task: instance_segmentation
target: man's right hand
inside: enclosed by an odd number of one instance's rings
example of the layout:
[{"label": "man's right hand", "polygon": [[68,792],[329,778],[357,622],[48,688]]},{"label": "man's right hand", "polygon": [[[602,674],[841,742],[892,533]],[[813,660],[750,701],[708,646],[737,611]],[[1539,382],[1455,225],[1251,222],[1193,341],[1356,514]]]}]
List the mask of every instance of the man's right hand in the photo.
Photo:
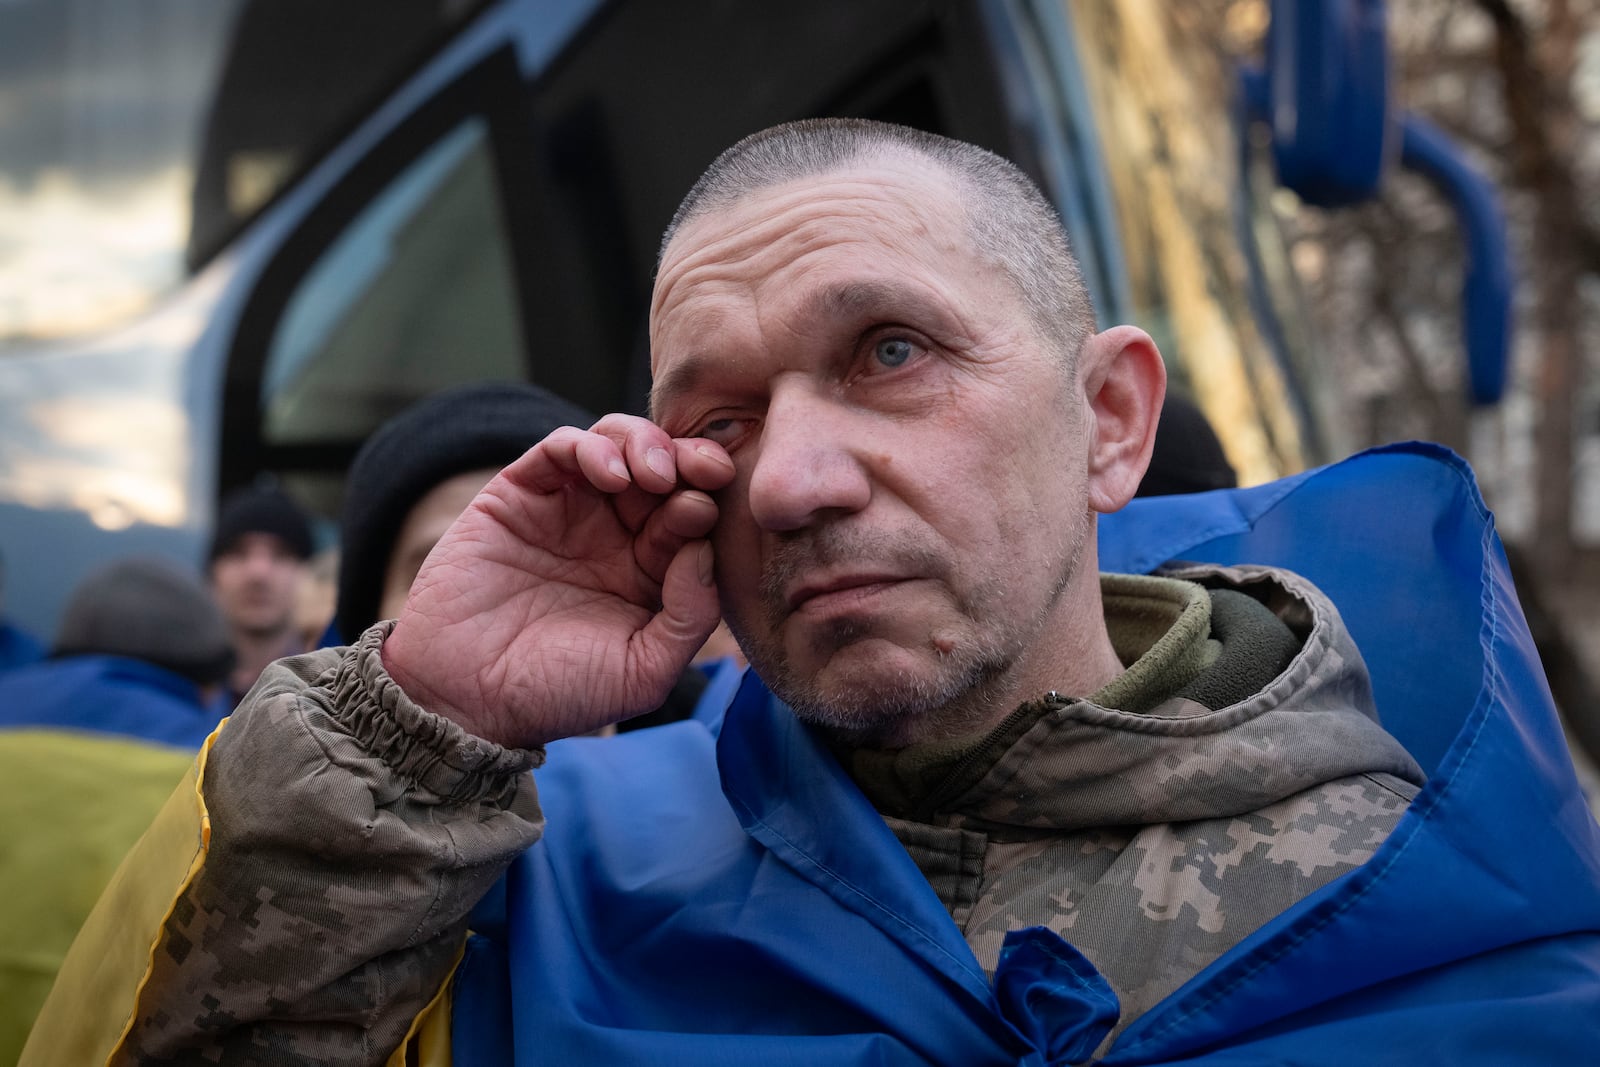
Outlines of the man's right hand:
[{"label": "man's right hand", "polygon": [[415,702],[488,740],[520,748],[593,730],[658,706],[720,618],[708,540],[718,509],[709,494],[733,479],[734,465],[718,444],[701,439],[673,439],[645,418],[609,414],[588,431],[560,428],[496,476],[442,538],[421,569],[382,655],[386,670]]}]

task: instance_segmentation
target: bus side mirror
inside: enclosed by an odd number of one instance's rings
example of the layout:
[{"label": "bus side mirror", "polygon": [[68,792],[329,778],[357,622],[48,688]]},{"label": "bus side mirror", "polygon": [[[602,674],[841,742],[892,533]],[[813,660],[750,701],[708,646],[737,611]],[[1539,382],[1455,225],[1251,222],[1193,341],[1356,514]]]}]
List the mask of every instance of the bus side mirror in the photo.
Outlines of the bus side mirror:
[{"label": "bus side mirror", "polygon": [[1278,181],[1306,203],[1325,208],[1348,206],[1376,196],[1394,160],[1430,179],[1452,205],[1463,231],[1468,258],[1462,296],[1468,394],[1473,403],[1487,406],[1501,400],[1509,373],[1512,299],[1511,268],[1503,212],[1493,186],[1467,162],[1444,134],[1422,119],[1392,107],[1383,0],[1273,0],[1264,71],[1243,70],[1241,84],[1249,114],[1269,126]]},{"label": "bus side mirror", "polygon": [[1382,0],[1274,0],[1267,38],[1265,120],[1271,128],[1272,149],[1279,182],[1306,202],[1321,207],[1339,207],[1375,197],[1397,148],[1389,97],[1389,66]]}]

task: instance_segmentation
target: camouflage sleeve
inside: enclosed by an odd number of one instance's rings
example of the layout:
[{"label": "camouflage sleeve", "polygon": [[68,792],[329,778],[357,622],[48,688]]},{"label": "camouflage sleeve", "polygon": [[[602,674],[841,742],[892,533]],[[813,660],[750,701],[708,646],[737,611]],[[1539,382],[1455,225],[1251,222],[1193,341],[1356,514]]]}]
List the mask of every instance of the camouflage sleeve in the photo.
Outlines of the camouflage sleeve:
[{"label": "camouflage sleeve", "polygon": [[215,739],[204,764],[202,794],[210,833],[202,864],[184,884],[163,925],[122,1041],[109,1064],[200,1063],[382,1064],[451,972],[464,938],[466,915],[517,854],[538,839],[543,826],[529,770],[543,753],[509,751],[475,737],[412,703],[382,669],[379,649],[388,629],[380,625],[350,649],[321,651],[273,665]]}]

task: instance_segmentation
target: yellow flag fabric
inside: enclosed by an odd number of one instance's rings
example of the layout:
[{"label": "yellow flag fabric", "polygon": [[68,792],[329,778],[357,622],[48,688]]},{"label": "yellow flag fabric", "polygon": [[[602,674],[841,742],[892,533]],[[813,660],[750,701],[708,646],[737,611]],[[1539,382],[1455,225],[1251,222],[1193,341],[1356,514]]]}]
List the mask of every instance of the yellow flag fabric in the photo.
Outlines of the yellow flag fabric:
[{"label": "yellow flag fabric", "polygon": [[[0,834],[0,1024],[0,1063],[14,1062],[55,978],[73,986],[72,996],[55,998],[56,1018],[41,1015],[24,1062],[32,1064],[99,1064],[117,1039],[147,964],[148,953],[116,953],[117,938],[97,939],[92,952],[67,951],[103,890],[120,898],[115,906],[95,913],[99,924],[139,923],[154,931],[200,850],[202,818],[194,753],[107,735],[43,730],[0,731],[0,808],[7,824]],[[162,862],[141,864],[143,885],[129,884],[118,865],[135,842],[141,851],[162,853]]]}]

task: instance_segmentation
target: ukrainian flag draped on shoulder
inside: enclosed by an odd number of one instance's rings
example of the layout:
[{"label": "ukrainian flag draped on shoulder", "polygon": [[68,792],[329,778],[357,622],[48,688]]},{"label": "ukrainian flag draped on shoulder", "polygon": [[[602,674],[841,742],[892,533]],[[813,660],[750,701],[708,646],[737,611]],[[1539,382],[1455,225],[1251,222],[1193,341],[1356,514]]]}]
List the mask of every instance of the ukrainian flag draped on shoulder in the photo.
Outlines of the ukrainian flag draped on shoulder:
[{"label": "ukrainian flag draped on shoulder", "polygon": [[[1144,500],[1101,522],[1101,566],[1142,573],[1173,559],[1283,566],[1309,577],[1337,604],[1370,666],[1380,716],[1430,774],[1426,785],[1373,859],[1269,921],[1128,1028],[1101,1061],[1108,1064],[1578,1063],[1600,1049],[1600,833],[1584,802],[1492,522],[1465,463],[1440,448],[1410,444],[1366,453],[1340,464],[1253,489]],[[1084,1061],[1108,1027],[1097,974],[1067,943],[1014,932],[992,985],[903,848],[829,755],[753,677],[747,677],[721,723],[689,722],[610,740],[558,743],[538,778],[548,835],[520,858],[478,912],[454,993],[453,1044],[456,1064],[1064,1064]]]}]

